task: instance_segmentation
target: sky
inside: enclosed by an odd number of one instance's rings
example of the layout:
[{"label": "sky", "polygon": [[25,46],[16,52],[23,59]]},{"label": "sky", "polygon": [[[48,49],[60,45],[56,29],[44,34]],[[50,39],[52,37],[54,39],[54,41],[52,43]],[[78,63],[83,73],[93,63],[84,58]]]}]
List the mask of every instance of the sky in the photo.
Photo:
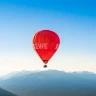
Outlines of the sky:
[{"label": "sky", "polygon": [[[7,74],[14,71],[31,70],[41,70],[54,69],[68,71],[66,72],[73,71],[86,71],[95,72],[96,74],[96,5],[96,1],[94,0],[46,0],[0,0],[0,76],[3,75]],[[59,35],[60,39],[60,47],[50,60],[48,64],[48,68],[46,69],[43,68],[43,63],[32,47],[32,38],[36,32],[37,32],[44,29],[46,29],[51,30],[55,32]]]}]

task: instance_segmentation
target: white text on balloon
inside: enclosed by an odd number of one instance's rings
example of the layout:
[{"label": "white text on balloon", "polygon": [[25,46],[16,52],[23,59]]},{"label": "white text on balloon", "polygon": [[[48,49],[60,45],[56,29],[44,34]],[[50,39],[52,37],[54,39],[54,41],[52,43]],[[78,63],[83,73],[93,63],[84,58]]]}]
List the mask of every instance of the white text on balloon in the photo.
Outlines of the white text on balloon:
[{"label": "white text on balloon", "polygon": [[36,49],[47,49],[47,43],[43,43],[39,44],[33,44],[33,47]]}]

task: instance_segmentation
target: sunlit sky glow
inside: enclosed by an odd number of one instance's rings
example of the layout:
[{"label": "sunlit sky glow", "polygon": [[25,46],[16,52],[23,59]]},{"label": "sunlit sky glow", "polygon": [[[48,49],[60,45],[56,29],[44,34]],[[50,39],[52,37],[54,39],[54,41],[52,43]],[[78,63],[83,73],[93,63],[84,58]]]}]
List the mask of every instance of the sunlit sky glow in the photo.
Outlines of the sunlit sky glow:
[{"label": "sunlit sky glow", "polygon": [[54,0],[56,1],[48,0],[49,1],[43,0],[38,0],[38,2],[34,0],[0,0],[0,75],[4,75],[13,71],[32,70],[44,70],[43,66],[43,62],[41,60],[32,48],[31,41],[33,35],[38,31],[43,29],[47,29],[55,31],[60,37],[61,41],[61,44],[59,49],[56,53],[51,59],[48,64],[48,69],[55,69],[67,71],[67,72],[72,71],[87,71],[96,72],[96,5],[95,7],[96,1],[94,0],[64,0]]}]

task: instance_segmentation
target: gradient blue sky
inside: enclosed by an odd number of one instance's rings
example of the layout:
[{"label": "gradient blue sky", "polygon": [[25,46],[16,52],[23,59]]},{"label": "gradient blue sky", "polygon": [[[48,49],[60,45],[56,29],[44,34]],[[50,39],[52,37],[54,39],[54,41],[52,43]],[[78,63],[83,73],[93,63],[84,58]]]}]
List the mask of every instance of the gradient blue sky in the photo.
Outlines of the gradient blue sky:
[{"label": "gradient blue sky", "polygon": [[43,29],[47,29],[55,31],[60,37],[61,41],[61,44],[59,49],[52,59],[50,61],[48,65],[50,70],[51,69],[58,69],[68,71],[84,71],[82,70],[96,72],[96,1],[94,0],[46,0],[0,0],[0,75],[2,75],[12,71],[31,70],[39,70],[39,69],[43,70],[42,66],[44,65],[32,48],[31,41],[32,37],[35,33],[36,32]]}]

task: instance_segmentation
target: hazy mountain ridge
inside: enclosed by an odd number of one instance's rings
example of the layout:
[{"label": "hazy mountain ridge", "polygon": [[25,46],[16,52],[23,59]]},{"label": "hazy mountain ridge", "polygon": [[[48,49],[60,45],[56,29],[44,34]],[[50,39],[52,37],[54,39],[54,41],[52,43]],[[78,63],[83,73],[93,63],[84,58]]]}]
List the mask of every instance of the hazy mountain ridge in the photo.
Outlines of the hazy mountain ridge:
[{"label": "hazy mountain ridge", "polygon": [[69,73],[62,71],[53,70],[49,70],[47,71],[30,72],[25,71],[18,73],[19,75],[16,74],[7,79],[3,80],[0,81],[0,85],[1,87],[21,96],[96,96],[96,91],[95,93],[96,87],[96,75],[95,73],[85,72],[86,71],[82,72],[67,72]]},{"label": "hazy mountain ridge", "polygon": [[[0,77],[1,81],[3,79],[9,79],[15,77],[26,75],[28,74],[29,75],[30,74],[40,72],[38,73],[43,72],[47,72],[47,69],[46,71],[41,71],[37,70],[33,71],[28,71],[25,70],[21,71],[16,71],[8,74]],[[52,72],[56,72],[56,71],[70,74],[77,75],[81,75],[81,76],[85,74],[85,75],[89,75],[89,73],[92,77],[92,75],[95,76],[96,74],[92,72],[85,71],[81,71],[69,72],[62,71],[54,70],[48,70],[50,72],[51,71]]]},{"label": "hazy mountain ridge", "polygon": [[26,74],[31,74],[35,72],[35,73],[40,71],[35,70],[37,71],[28,71],[24,70],[22,71],[18,71],[12,72],[3,76],[0,77],[0,80],[4,80],[13,78],[14,77],[22,76]]},{"label": "hazy mountain ridge", "polygon": [[1,88],[0,89],[0,96],[18,96],[14,94],[5,90]]}]

